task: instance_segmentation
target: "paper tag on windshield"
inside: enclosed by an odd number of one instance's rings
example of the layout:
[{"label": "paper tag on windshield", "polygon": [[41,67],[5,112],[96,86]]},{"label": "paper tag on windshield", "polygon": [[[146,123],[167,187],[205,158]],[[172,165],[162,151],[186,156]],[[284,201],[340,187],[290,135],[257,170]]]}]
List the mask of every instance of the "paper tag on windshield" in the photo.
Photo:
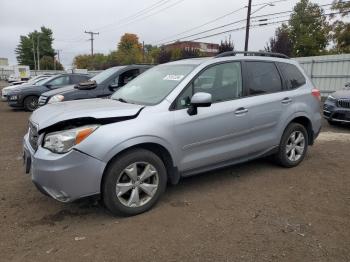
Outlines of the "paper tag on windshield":
[{"label": "paper tag on windshield", "polygon": [[174,81],[179,81],[183,79],[184,77],[184,75],[168,75],[164,77],[163,80]]}]

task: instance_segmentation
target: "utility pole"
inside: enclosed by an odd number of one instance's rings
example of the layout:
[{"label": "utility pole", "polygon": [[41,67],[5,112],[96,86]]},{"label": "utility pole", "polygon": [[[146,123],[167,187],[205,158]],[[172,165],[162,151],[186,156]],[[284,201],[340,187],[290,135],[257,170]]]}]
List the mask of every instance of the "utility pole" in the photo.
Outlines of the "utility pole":
[{"label": "utility pole", "polygon": [[90,34],[90,39],[89,39],[91,42],[91,55],[92,57],[94,53],[93,52],[93,47],[94,35],[99,35],[99,32],[85,31],[86,34]]},{"label": "utility pole", "polygon": [[36,62],[35,51],[34,38],[32,37],[33,52],[34,64],[34,70],[38,69],[37,68]]},{"label": "utility pole", "polygon": [[248,51],[249,39],[250,22],[251,12],[252,0],[247,0],[249,1],[248,4],[247,18],[246,27],[245,45],[245,47],[244,51]]},{"label": "utility pole", "polygon": [[145,63],[145,44],[143,40],[142,45],[142,49],[143,59],[143,63]]},{"label": "utility pole", "polygon": [[60,51],[63,51],[59,49],[56,50],[57,54],[58,61],[60,64]]},{"label": "utility pole", "polygon": [[39,43],[40,35],[38,35],[37,40],[37,69],[40,70],[40,56],[39,45],[40,41]]}]

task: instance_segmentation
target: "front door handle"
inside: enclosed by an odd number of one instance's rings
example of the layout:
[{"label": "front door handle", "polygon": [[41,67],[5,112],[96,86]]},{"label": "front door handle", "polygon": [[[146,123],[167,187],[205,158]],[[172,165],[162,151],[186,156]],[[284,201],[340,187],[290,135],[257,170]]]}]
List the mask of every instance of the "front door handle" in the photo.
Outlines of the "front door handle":
[{"label": "front door handle", "polygon": [[236,115],[242,115],[247,113],[248,111],[248,109],[241,107],[242,108],[238,108],[235,112]]},{"label": "front door handle", "polygon": [[292,99],[288,97],[287,97],[282,100],[282,104],[288,104],[292,102]]}]

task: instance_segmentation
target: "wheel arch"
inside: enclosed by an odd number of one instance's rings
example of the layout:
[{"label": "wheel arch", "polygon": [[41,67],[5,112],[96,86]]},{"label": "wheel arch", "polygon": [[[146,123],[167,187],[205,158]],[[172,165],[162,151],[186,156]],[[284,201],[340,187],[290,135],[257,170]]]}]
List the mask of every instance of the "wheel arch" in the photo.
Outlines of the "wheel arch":
[{"label": "wheel arch", "polygon": [[163,162],[167,171],[168,181],[172,184],[176,184],[179,182],[180,176],[171,153],[165,146],[159,143],[153,142],[144,142],[142,143],[138,143],[130,145],[124,148],[115,154],[108,160],[103,172],[100,187],[100,192],[102,192],[102,188],[104,181],[105,175],[109,167],[112,163],[116,159],[127,152],[131,150],[138,149],[144,149],[152,152],[158,156]]},{"label": "wheel arch", "polygon": [[292,123],[296,123],[300,124],[305,127],[306,130],[308,134],[308,143],[309,145],[313,145],[314,141],[314,133],[311,120],[304,114],[297,114],[299,115],[294,115],[287,124],[286,126],[285,124],[285,128],[284,131],[288,126],[288,125]]}]

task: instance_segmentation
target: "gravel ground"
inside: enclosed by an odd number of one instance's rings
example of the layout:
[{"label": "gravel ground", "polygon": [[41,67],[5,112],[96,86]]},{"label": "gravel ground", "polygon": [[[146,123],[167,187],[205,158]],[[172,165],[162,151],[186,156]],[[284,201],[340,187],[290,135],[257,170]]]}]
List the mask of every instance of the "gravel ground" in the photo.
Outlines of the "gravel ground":
[{"label": "gravel ground", "polygon": [[214,261],[350,261],[350,149],[350,127],[331,127],[325,123],[323,131],[315,145],[311,147],[305,160],[301,165],[293,169],[286,169],[276,166],[268,160],[259,160],[218,171],[208,173],[182,180],[179,185],[168,188],[158,205],[150,212],[131,218],[114,218],[101,206],[91,201],[82,201],[70,204],[62,204],[39,193],[25,174],[22,166],[21,151],[22,137],[26,131],[29,113],[11,110],[5,103],[0,103],[0,143],[1,147],[0,164],[0,247],[1,261]]}]

